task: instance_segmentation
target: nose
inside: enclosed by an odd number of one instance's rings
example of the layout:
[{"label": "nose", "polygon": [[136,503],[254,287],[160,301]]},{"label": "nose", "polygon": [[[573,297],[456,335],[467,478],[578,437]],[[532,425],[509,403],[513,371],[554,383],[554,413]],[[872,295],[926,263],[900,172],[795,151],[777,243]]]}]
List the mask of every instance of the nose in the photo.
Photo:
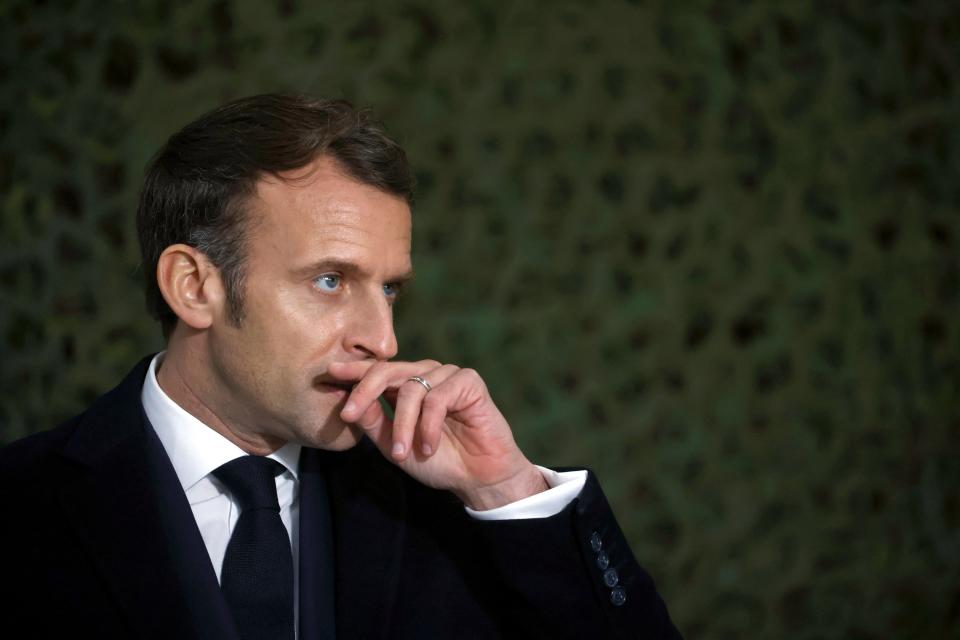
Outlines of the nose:
[{"label": "nose", "polygon": [[398,351],[398,344],[394,330],[392,308],[381,292],[379,299],[375,296],[352,310],[355,315],[350,322],[351,331],[347,331],[345,347],[347,351],[364,357],[385,360],[395,357]]}]

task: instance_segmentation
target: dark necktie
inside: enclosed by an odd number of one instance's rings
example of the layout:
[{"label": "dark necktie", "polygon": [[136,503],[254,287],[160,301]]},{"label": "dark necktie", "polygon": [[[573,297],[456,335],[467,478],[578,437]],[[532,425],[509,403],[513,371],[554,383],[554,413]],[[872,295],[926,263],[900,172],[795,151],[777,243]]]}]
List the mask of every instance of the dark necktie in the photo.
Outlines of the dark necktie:
[{"label": "dark necktie", "polygon": [[249,455],[224,464],[213,472],[231,493],[241,512],[227,547],[221,574],[221,587],[243,640],[292,640],[294,636],[294,597],[293,568],[290,538],[280,518],[275,476],[283,472],[283,466],[272,459]]}]

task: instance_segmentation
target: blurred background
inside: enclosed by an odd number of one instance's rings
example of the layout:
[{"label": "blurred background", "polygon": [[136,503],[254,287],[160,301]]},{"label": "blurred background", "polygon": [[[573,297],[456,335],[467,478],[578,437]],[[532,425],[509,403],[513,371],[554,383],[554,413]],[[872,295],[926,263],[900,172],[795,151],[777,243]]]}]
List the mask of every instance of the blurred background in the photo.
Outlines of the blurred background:
[{"label": "blurred background", "polygon": [[418,280],[397,311],[402,358],[432,357],[482,372],[529,457],[540,464],[589,466],[597,471],[642,564],[654,575],[679,627],[690,638],[948,638],[960,629],[960,7],[954,2],[697,2],[412,0],[404,2],[80,1],[2,2],[0,49],[0,442],[51,427],[115,384],[142,355],[163,345],[142,301],[133,216],[144,164],[172,132],[207,109],[241,95],[274,90],[305,91],[372,107],[407,149],[419,174],[414,254]]}]

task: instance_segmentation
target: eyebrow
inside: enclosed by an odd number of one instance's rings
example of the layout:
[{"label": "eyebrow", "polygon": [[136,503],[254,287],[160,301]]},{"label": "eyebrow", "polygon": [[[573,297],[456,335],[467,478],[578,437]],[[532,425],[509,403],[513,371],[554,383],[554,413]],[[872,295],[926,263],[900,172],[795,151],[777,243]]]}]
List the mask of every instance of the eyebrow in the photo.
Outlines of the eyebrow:
[{"label": "eyebrow", "polygon": [[[295,273],[307,277],[329,271],[336,271],[357,277],[369,277],[370,272],[356,263],[346,260],[330,258],[321,260],[296,270]],[[414,271],[411,269],[386,279],[389,282],[403,284],[410,282],[414,277]]]}]

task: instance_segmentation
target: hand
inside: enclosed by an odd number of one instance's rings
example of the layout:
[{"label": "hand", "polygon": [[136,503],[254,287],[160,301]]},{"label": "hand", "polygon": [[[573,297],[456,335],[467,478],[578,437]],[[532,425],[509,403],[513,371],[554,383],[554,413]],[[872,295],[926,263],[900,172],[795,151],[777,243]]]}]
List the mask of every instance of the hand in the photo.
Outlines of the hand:
[{"label": "hand", "polygon": [[[432,361],[410,362],[367,361],[331,363],[327,374],[345,382],[356,382],[340,414],[341,418],[362,428],[385,456],[418,481],[429,486],[454,492],[466,505],[475,510],[492,509],[548,489],[540,471],[526,459],[514,441],[510,427],[492,400],[478,372]],[[394,407],[394,420],[387,417],[378,399],[382,395]],[[409,379],[419,375],[431,385],[430,392],[418,382]]]}]

